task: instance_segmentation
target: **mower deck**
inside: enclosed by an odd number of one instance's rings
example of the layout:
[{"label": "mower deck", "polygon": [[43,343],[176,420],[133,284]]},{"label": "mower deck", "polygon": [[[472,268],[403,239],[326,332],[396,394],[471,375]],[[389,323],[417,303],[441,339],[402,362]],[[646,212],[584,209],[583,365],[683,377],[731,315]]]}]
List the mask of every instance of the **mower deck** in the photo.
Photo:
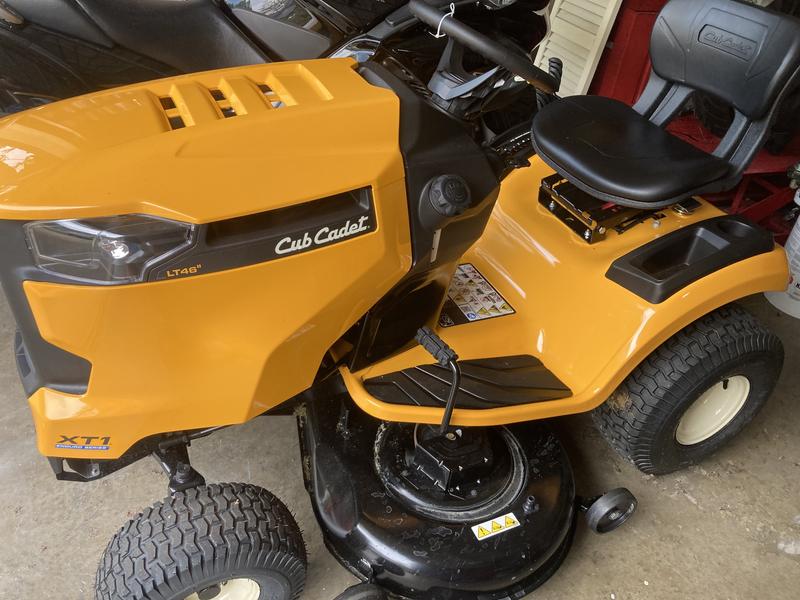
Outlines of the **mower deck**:
[{"label": "mower deck", "polygon": [[[418,431],[411,425],[379,423],[355,407],[344,394],[325,401],[310,402],[301,424],[301,445],[304,455],[306,484],[328,548],[356,577],[376,583],[400,597],[425,599],[444,596],[452,600],[502,600],[521,597],[542,584],[557,570],[570,548],[577,513],[573,475],[567,454],[546,424],[534,423],[491,430],[487,434],[496,437],[493,451],[484,447],[490,470],[451,481],[447,493],[433,484],[409,458]],[[518,456],[507,459],[502,455],[502,439],[513,445]],[[452,457],[468,471],[473,452]]]}]

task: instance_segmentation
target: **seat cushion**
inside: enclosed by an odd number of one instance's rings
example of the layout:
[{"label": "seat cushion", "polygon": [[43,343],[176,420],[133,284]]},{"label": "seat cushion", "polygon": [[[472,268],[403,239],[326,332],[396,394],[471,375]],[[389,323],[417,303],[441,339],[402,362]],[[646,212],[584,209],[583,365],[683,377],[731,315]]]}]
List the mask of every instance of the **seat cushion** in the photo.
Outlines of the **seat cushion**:
[{"label": "seat cushion", "polygon": [[532,134],[535,149],[541,158],[572,183],[601,199],[639,208],[657,208],[679,201],[711,183],[725,177],[730,168],[727,162],[708,154],[673,136],[652,123],[622,102],[598,96],[577,96],[561,99],[542,108],[533,121]]}]

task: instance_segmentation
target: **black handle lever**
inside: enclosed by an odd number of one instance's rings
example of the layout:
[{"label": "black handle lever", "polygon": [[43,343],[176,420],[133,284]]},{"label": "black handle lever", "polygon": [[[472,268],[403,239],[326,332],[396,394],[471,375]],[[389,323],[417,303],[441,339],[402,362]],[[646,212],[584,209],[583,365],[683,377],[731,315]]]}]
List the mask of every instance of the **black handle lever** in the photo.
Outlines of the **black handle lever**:
[{"label": "black handle lever", "polygon": [[458,355],[435,333],[429,327],[425,326],[419,329],[415,337],[416,341],[430,354],[434,357],[441,366],[446,367],[451,363],[458,360]]},{"label": "black handle lever", "polygon": [[452,415],[455,405],[456,395],[460,385],[461,373],[458,363],[458,354],[451,348],[435,333],[429,328],[425,326],[419,329],[415,337],[416,341],[430,354],[433,356],[442,367],[449,367],[453,376],[440,429],[440,434],[445,434],[449,428]]}]

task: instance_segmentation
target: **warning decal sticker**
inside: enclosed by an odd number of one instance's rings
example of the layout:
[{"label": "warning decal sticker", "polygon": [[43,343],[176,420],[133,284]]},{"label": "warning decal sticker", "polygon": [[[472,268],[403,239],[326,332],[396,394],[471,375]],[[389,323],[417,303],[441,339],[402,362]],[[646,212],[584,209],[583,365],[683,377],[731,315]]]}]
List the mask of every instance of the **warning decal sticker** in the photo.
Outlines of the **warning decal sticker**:
[{"label": "warning decal sticker", "polygon": [[513,513],[508,514],[498,517],[480,524],[476,525],[471,528],[474,534],[479,541],[487,539],[520,526],[520,523]]},{"label": "warning decal sticker", "polygon": [[472,264],[467,263],[459,265],[452,279],[448,293],[448,297],[442,310],[439,321],[442,328],[512,314],[516,312],[497,291]]}]

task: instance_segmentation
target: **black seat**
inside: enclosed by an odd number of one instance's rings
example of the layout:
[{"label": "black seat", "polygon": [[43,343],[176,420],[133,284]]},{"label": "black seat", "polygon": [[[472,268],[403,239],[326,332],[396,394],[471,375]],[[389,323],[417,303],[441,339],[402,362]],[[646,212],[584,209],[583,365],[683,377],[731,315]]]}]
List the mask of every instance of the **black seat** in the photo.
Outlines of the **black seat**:
[{"label": "black seat", "polygon": [[[800,84],[800,24],[798,20],[734,0],[671,0],[660,13],[652,34],[650,52],[653,68],[642,96],[633,108],[612,99],[593,96],[575,96],[558,100],[542,108],[532,123],[533,145],[542,159],[573,184],[600,199],[638,208],[661,208],[696,194],[720,192],[734,187],[765,142],[781,100]],[[735,113],[733,124],[711,155],[667,133],[664,128],[698,89],[731,103]]]},{"label": "black seat", "polygon": [[672,198],[691,193],[709,181],[723,178],[730,172],[730,165],[724,160],[708,154],[673,136],[640,115],[629,106],[616,100],[597,96],[580,96],[566,98],[547,106],[545,118],[537,119],[534,131],[538,151],[543,158],[571,181],[591,194],[603,194],[607,200],[624,199],[626,204],[648,207],[654,198]]}]

